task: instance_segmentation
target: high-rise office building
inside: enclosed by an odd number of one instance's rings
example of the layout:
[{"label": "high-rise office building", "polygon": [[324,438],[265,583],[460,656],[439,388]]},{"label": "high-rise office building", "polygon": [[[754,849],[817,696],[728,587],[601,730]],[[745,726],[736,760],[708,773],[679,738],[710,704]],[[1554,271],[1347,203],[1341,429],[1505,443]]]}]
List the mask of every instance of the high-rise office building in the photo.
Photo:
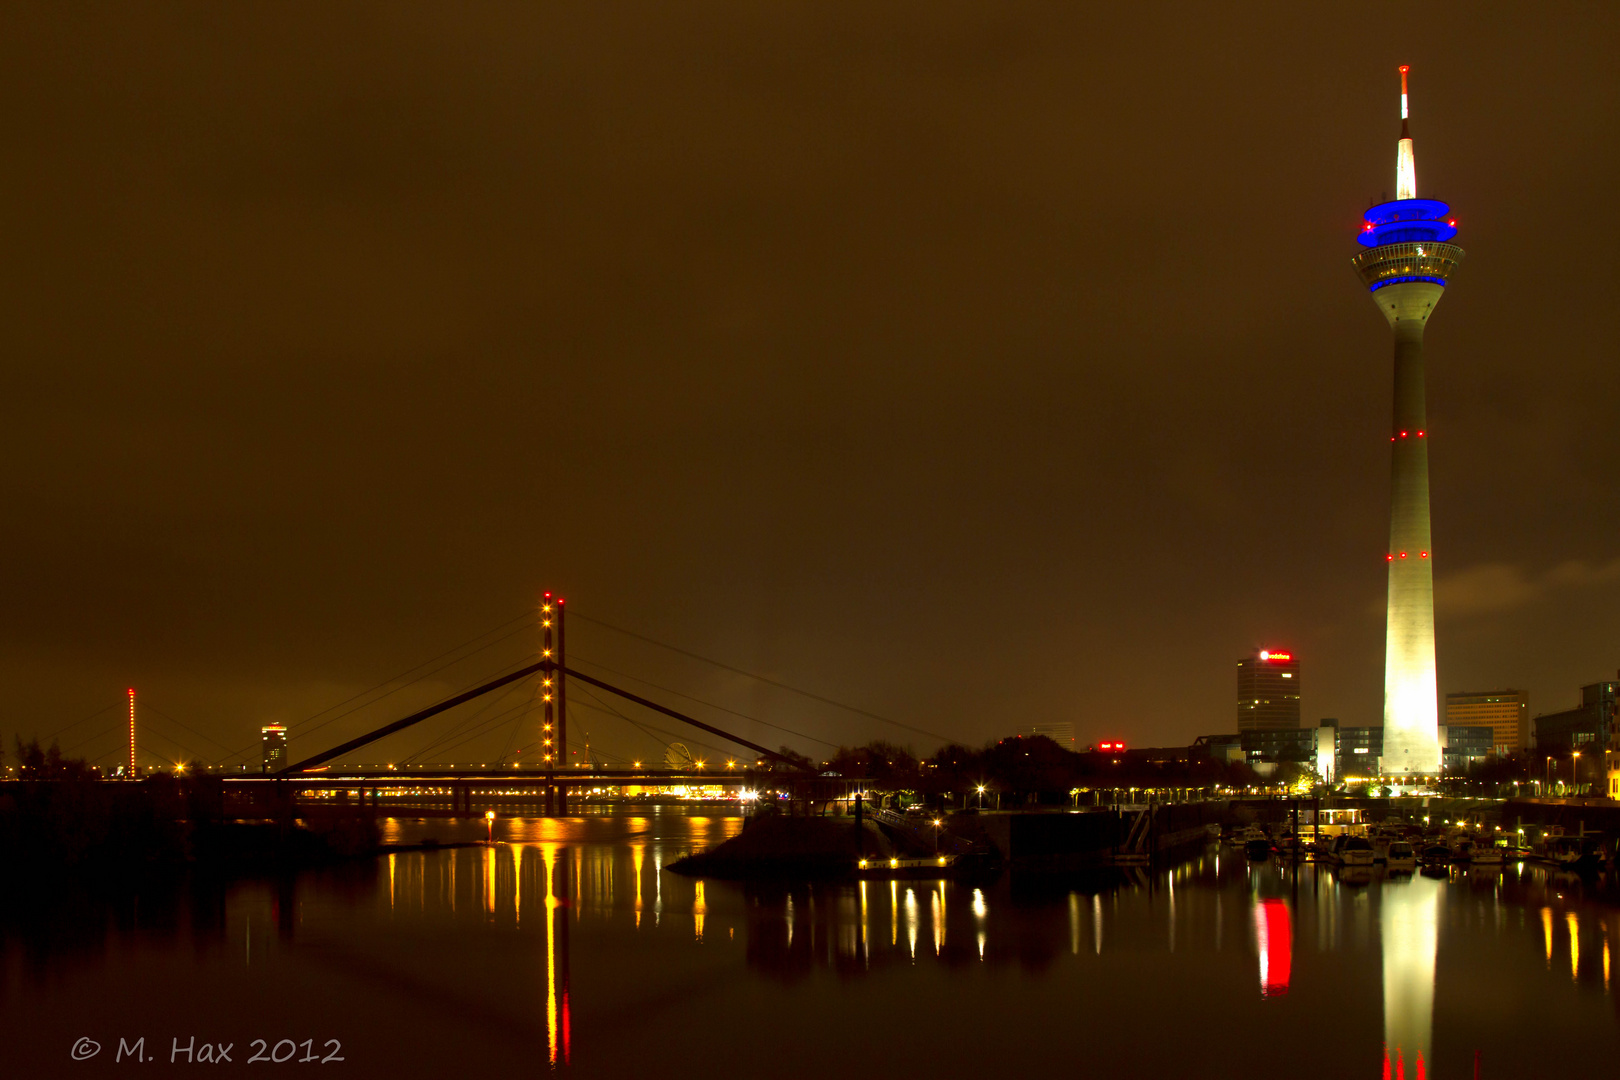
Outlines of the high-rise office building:
[{"label": "high-rise office building", "polygon": [[1070,722],[1049,722],[1024,725],[1019,728],[1017,734],[1023,737],[1044,736],[1051,739],[1065,749],[1075,750],[1074,724]]},{"label": "high-rise office building", "polygon": [[1530,740],[1530,720],[1527,691],[1504,689],[1505,690],[1453,692],[1446,695],[1446,723],[1448,727],[1465,726],[1489,726],[1492,730],[1492,754],[1500,757],[1528,751]]},{"label": "high-rise office building", "polygon": [[264,773],[274,773],[286,766],[287,746],[287,730],[284,725],[274,724],[261,727],[262,747],[262,764]]},{"label": "high-rise office building", "polygon": [[1433,552],[1431,543],[1423,339],[1426,324],[1465,253],[1449,241],[1458,233],[1446,203],[1417,197],[1414,144],[1408,126],[1407,67],[1401,66],[1401,135],[1398,141],[1396,199],[1369,207],[1358,242],[1366,249],[1353,259],[1353,267],[1394,333],[1394,386],[1392,428],[1392,492],[1388,571],[1383,768],[1386,775],[1437,776],[1441,770],[1433,606]]},{"label": "high-rise office building", "polygon": [[1298,729],[1300,725],[1300,670],[1298,658],[1290,652],[1258,648],[1252,655],[1238,662],[1237,693],[1237,717],[1239,733]]}]

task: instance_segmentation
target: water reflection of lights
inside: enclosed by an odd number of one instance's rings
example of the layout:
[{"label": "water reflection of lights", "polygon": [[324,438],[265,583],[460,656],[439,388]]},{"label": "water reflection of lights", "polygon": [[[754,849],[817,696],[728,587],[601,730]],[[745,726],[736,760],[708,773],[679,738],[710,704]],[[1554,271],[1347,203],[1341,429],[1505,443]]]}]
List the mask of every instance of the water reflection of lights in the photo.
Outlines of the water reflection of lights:
[{"label": "water reflection of lights", "polygon": [[643,907],[642,880],[644,860],[645,843],[634,843],[630,845],[633,865],[634,895],[633,907],[634,915],[634,921],[636,928],[640,928]]},{"label": "water reflection of lights", "polygon": [[1093,895],[1093,921],[1094,951],[1097,956],[1101,954],[1103,940],[1103,925],[1101,899],[1100,895]]},{"label": "water reflection of lights", "polygon": [[701,878],[695,881],[695,889],[693,907],[695,938],[698,943],[702,943],[704,939],[704,923],[708,908],[706,903],[704,883]]},{"label": "water reflection of lights", "polygon": [[931,914],[934,938],[934,947],[936,955],[942,954],[945,940],[945,905],[944,882],[940,882],[931,895]]},{"label": "water reflection of lights", "polygon": [[512,851],[514,868],[513,873],[514,884],[513,897],[514,927],[521,928],[522,875],[523,845],[516,843],[510,845]]},{"label": "water reflection of lights", "polygon": [[[567,850],[544,844],[540,855],[545,875],[547,989],[546,1011],[549,1059],[552,1064],[569,1063],[571,1034],[567,941],[568,930],[566,901],[567,883],[556,879],[565,876]],[[563,897],[558,896],[559,886],[563,891]]]},{"label": "water reflection of lights", "polygon": [[908,886],[906,890],[905,901],[906,923],[909,952],[912,958],[915,959],[919,922],[918,907],[914,889]]},{"label": "water reflection of lights", "polygon": [[1287,994],[1291,978],[1292,954],[1292,914],[1286,902],[1275,897],[1257,900],[1254,910],[1254,918],[1259,960],[1259,973],[1262,997],[1276,997]]},{"label": "water reflection of lights", "polygon": [[1385,1040],[1398,1076],[1409,1059],[1418,1077],[1422,1077],[1431,1053],[1434,986],[1439,913],[1446,882],[1426,877],[1416,877],[1399,884],[1386,883],[1380,894],[1380,910],[1384,984]]},{"label": "water reflection of lights", "polygon": [[973,891],[972,910],[975,920],[977,944],[980,959],[984,960],[986,941],[986,926],[987,907],[982,889],[976,888]]},{"label": "water reflection of lights", "polygon": [[1080,917],[1079,896],[1077,892],[1070,891],[1068,898],[1071,955],[1078,955],[1080,938]]},{"label": "water reflection of lights", "polygon": [[389,906],[391,913],[395,906],[395,892],[396,866],[397,854],[391,853],[387,857],[389,889]]},{"label": "water reflection of lights", "polygon": [[1566,912],[1566,923],[1568,928],[1570,943],[1570,966],[1572,980],[1578,978],[1579,958],[1579,929],[1577,915],[1574,911]]},{"label": "water reflection of lights", "polygon": [[861,952],[863,963],[869,966],[868,931],[868,882],[862,879],[858,884],[859,892],[859,923]]},{"label": "water reflection of lights", "polygon": [[890,880],[891,904],[891,946],[897,945],[898,941],[899,913],[898,881]]},{"label": "water reflection of lights", "polygon": [[1543,906],[1540,913],[1543,927],[1545,948],[1546,963],[1548,968],[1551,968],[1553,949],[1553,914],[1550,907]]},{"label": "water reflection of lights", "polygon": [[496,854],[494,847],[489,845],[485,850],[483,889],[484,887],[486,914],[493,916],[495,911],[497,884],[496,875],[497,871]]}]

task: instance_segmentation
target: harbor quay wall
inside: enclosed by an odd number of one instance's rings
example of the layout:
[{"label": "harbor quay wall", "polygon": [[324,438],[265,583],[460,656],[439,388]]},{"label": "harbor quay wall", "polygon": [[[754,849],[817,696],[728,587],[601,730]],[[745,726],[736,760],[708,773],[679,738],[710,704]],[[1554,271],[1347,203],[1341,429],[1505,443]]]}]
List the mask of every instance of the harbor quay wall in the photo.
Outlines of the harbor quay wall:
[{"label": "harbor quay wall", "polygon": [[[1107,862],[1116,848],[1125,843],[1136,815],[1132,813],[1101,809],[1081,811],[1009,811],[984,813],[979,819],[987,837],[1009,863],[1056,862],[1089,865]],[[1225,824],[1231,811],[1227,802],[1205,802],[1154,806],[1150,842],[1157,851],[1208,838],[1210,827]]]}]

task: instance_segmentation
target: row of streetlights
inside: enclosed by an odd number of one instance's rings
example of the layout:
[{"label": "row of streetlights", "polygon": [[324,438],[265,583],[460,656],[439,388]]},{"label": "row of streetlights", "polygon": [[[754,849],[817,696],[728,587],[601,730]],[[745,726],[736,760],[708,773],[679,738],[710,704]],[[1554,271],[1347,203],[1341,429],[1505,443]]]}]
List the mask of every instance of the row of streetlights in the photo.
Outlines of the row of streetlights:
[{"label": "row of streetlights", "polygon": [[[1582,752],[1572,749],[1572,762],[1571,781],[1572,785],[1578,784],[1578,762]],[[1546,756],[1546,774],[1548,787],[1551,788],[1553,765],[1555,758],[1551,756]]]}]

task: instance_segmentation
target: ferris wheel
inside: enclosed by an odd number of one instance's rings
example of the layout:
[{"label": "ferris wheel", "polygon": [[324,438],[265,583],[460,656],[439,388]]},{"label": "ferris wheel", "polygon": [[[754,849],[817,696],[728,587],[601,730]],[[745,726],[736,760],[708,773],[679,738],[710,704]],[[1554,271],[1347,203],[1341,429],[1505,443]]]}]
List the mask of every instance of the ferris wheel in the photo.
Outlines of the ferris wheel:
[{"label": "ferris wheel", "polygon": [[673,771],[683,771],[690,770],[694,765],[696,760],[690,749],[684,743],[674,742],[667,747],[665,755],[666,766]]}]

